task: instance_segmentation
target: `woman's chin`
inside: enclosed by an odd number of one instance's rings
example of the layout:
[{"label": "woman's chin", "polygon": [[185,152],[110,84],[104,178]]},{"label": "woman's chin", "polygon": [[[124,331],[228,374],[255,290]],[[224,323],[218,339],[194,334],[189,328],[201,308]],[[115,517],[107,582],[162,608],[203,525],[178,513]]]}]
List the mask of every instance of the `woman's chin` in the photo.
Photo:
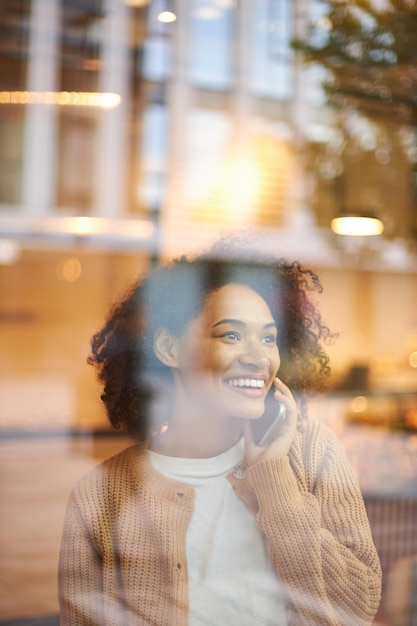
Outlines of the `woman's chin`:
[{"label": "woman's chin", "polygon": [[254,421],[260,418],[264,415],[265,409],[264,405],[258,408],[253,408],[249,411],[248,409],[240,411],[238,415],[236,416],[243,420],[247,420]]}]

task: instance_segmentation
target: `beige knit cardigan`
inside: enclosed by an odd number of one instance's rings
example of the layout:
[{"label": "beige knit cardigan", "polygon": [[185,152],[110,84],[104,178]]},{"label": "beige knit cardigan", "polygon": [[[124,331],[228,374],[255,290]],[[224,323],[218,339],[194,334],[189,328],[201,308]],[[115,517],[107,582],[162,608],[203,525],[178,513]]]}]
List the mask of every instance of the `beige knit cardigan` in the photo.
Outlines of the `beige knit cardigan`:
[{"label": "beige knit cardigan", "polygon": [[[59,594],[62,626],[186,626],[188,622],[188,603],[186,537],[188,525],[193,512],[194,489],[167,479],[153,469],[143,446],[133,446],[104,462],[80,480],[69,499],[63,533],[59,567]],[[249,506],[266,537],[271,561],[285,589],[292,607],[291,624],[307,624],[317,626],[359,626],[371,623],[380,601],[381,572],[360,490],[333,433],[319,421],[310,420],[306,432],[297,436],[288,456],[262,461],[227,476],[237,493]]]}]

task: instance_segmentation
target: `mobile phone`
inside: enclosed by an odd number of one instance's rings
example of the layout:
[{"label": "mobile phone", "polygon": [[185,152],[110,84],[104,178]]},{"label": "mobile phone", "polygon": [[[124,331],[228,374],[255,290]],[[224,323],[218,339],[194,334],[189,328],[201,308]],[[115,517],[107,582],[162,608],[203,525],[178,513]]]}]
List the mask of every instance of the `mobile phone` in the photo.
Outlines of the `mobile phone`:
[{"label": "mobile phone", "polygon": [[278,422],[283,420],[285,418],[286,406],[281,402],[279,402],[279,406],[278,413],[272,413],[251,422],[251,426],[253,438],[256,445],[262,447],[270,444],[273,439],[274,430]]}]

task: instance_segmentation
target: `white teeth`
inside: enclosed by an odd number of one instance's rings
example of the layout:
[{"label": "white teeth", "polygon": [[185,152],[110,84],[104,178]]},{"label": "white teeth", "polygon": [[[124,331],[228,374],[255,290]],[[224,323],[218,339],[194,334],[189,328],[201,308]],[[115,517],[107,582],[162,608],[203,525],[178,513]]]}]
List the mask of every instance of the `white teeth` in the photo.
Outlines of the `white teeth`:
[{"label": "white teeth", "polygon": [[252,388],[263,388],[265,384],[263,380],[255,379],[244,378],[240,378],[238,379],[233,379],[228,381],[228,385],[229,384],[234,387],[239,387],[243,388],[247,387]]}]

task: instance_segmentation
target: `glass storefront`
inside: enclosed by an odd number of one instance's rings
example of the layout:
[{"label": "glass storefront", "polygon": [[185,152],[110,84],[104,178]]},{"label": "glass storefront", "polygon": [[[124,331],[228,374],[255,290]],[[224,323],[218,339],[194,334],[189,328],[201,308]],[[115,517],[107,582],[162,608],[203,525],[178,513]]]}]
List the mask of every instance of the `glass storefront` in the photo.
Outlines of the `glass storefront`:
[{"label": "glass storefront", "polygon": [[[2,504],[0,540],[0,625],[31,618],[57,624],[56,570],[66,502],[73,484],[94,465],[131,444],[125,433],[110,429],[100,397],[101,389],[88,362],[91,338],[102,324],[108,307],[142,274],[166,259],[203,250],[223,234],[240,233],[264,238],[265,250],[316,269],[325,288],[319,302],[325,322],[339,336],[329,348],[332,370],[329,390],[312,400],[310,413],[335,431],[362,490],[383,571],[383,598],[374,625],[412,624],[416,618],[417,496],[417,186],[415,4],[386,2],[386,8],[366,8],[362,2],[331,3],[308,0],[176,0],[3,0],[0,4],[0,498]],[[381,219],[385,231],[379,236],[337,235],[329,228],[332,218],[346,214]],[[400,598],[395,591],[401,571],[412,581]],[[161,11],[173,11],[172,21],[161,21]]]}]

